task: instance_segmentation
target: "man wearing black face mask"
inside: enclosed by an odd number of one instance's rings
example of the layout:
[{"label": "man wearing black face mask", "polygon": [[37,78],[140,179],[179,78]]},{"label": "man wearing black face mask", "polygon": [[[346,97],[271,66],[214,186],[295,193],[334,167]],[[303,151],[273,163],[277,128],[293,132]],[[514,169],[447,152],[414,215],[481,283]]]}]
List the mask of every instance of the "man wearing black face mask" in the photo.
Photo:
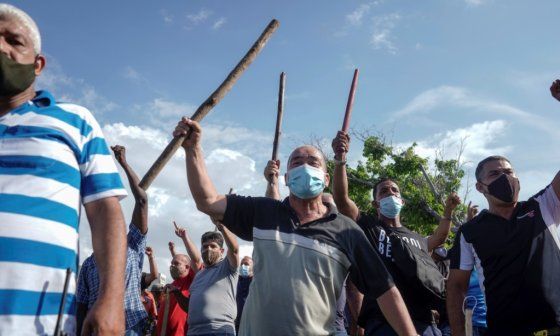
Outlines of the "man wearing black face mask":
[{"label": "man wearing black face mask", "polygon": [[482,193],[488,202],[488,208],[462,226],[457,234],[454,246],[450,252],[451,268],[448,283],[448,313],[453,335],[465,335],[464,318],[462,309],[471,271],[475,265],[479,273],[479,281],[485,293],[487,312],[488,335],[531,335],[544,329],[548,335],[560,335],[560,290],[558,280],[560,276],[560,243],[558,233],[558,225],[560,221],[560,174],[557,174],[552,183],[527,201],[517,202],[520,186],[519,181],[508,159],[501,156],[491,156],[481,161],[476,168],[477,190]]},{"label": "man wearing black face mask", "polygon": [[60,103],[47,91],[35,91],[35,79],[44,69],[47,60],[41,53],[41,39],[38,27],[30,16],[21,10],[8,4],[0,4],[0,271],[2,281],[0,299],[0,335],[53,334],[57,320],[57,314],[62,297],[67,268],[73,272],[69,283],[61,331],[71,335],[76,333],[75,284],[78,255],[78,226],[82,203],[91,227],[94,253],[100,281],[98,298],[89,311],[84,322],[84,334],[113,335],[124,333],[124,276],[126,252],[126,229],[119,201],[126,193],[98,123],[86,108],[68,103]]}]

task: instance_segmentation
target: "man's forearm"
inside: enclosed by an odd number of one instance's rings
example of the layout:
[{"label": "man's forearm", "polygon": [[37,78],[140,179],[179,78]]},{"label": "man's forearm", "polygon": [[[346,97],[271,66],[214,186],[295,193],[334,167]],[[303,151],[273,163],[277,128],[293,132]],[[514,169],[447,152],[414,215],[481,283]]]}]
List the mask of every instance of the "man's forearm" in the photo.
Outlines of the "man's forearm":
[{"label": "man's forearm", "polygon": [[279,191],[278,180],[277,178],[273,183],[268,183],[267,181],[267,186],[266,190],[265,197],[277,200],[280,200],[281,198]]},{"label": "man's forearm", "polygon": [[199,251],[188,235],[182,238],[184,244],[188,254],[191,261],[191,267],[194,267],[193,271],[196,272],[198,271],[201,265],[201,256]]},{"label": "man's forearm", "polygon": [[409,314],[405,304],[397,288],[394,286],[376,299],[385,318],[399,336],[415,336],[417,334]]},{"label": "man's forearm", "polygon": [[149,265],[150,269],[150,273],[149,275],[151,279],[149,282],[150,284],[153,280],[157,279],[159,273],[158,269],[157,264],[155,261],[155,257],[153,255],[148,257]]},{"label": "man's forearm", "polygon": [[357,321],[360,313],[363,300],[363,295],[357,288],[352,281],[348,279],[347,282],[347,291],[346,289],[348,307],[353,319]]},{"label": "man's forearm", "polygon": [[[197,146],[186,150],[186,157],[187,179],[191,193],[199,210],[207,214],[212,216],[210,212],[209,205],[217,199],[218,194],[210,178],[209,178],[204,160],[202,148]],[[222,219],[223,214],[220,214],[214,218],[218,220]]]},{"label": "man's forearm", "polygon": [[120,205],[116,197],[110,197],[86,204],[85,206],[92,233],[92,238],[94,254],[100,282],[99,296],[98,301],[109,300],[122,303],[124,299],[124,273],[126,261],[126,248],[127,248],[125,224]]},{"label": "man's forearm", "polygon": [[138,185],[140,181],[138,177],[132,168],[125,161],[121,166],[125,172],[129,183],[130,188],[135,199],[135,204],[132,216],[132,223],[140,230],[142,234],[146,233],[148,229],[148,200],[146,192]]},{"label": "man's forearm", "polygon": [[223,225],[222,233],[224,237],[224,240],[228,249],[227,255],[228,255],[229,260],[232,267],[236,267],[239,266],[239,257],[238,259],[239,248],[238,244],[237,239],[234,234],[230,231],[224,226]]},{"label": "man's forearm", "polygon": [[354,203],[349,197],[348,192],[348,182],[346,168],[345,164],[335,163],[335,166],[333,176],[333,198],[339,211],[346,216],[347,216],[356,221],[359,213],[358,209]]},{"label": "man's forearm", "polygon": [[447,308],[448,318],[451,329],[453,335],[461,336],[465,336],[465,318],[462,310],[465,293],[461,289],[456,286],[451,286],[450,287],[448,283],[447,294]]}]

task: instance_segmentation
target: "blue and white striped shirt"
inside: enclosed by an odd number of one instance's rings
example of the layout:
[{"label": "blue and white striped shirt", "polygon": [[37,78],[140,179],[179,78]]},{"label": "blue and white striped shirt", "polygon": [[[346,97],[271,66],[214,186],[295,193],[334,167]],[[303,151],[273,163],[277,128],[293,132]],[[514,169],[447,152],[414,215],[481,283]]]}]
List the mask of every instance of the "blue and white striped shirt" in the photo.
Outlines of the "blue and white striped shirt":
[{"label": "blue and white striped shirt", "polygon": [[67,268],[71,268],[72,272],[62,323],[64,330],[72,336],[75,332],[75,286],[78,257],[78,227],[81,204],[112,196],[125,197],[126,193],[98,123],[87,109],[73,104],[59,103],[46,91],[39,91],[34,99],[0,117],[0,335],[14,335],[53,334],[63,289]]}]

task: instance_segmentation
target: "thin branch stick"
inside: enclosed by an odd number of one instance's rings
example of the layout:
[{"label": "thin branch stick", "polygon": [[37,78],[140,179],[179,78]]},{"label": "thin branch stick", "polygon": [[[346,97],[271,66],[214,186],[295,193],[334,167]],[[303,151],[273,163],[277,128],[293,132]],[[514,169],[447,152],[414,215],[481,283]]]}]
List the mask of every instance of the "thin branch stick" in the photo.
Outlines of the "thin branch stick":
[{"label": "thin branch stick", "polygon": [[[221,100],[230,90],[243,73],[253,61],[266,44],[266,43],[278,27],[279,23],[277,20],[273,19],[250,49],[222,83],[199,107],[192,116],[191,119],[195,121],[199,121],[203,119],[214,106],[218,104]],[[143,178],[139,185],[142,189],[147,190],[153,181],[166,164],[189,135],[188,133],[186,136],[180,136],[173,138]]]},{"label": "thin branch stick", "polygon": [[355,69],[351,86],[349,94],[345,112],[342,129],[343,132],[348,132],[351,113],[353,105],[355,93],[357,82],[359,70]]}]

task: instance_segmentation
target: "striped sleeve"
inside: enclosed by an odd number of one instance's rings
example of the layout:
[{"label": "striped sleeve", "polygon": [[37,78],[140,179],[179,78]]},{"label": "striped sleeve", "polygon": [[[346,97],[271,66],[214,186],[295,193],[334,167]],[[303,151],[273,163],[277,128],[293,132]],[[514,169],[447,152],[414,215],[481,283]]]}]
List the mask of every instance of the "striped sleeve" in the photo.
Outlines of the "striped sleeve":
[{"label": "striped sleeve", "polygon": [[83,116],[83,122],[89,126],[80,127],[89,131],[81,139],[80,154],[78,158],[81,176],[81,187],[80,191],[82,198],[84,204],[104,198],[116,196],[120,199],[124,198],[127,194],[122,182],[115,163],[112,157],[100,127],[98,123],[86,108],[80,111]]}]

